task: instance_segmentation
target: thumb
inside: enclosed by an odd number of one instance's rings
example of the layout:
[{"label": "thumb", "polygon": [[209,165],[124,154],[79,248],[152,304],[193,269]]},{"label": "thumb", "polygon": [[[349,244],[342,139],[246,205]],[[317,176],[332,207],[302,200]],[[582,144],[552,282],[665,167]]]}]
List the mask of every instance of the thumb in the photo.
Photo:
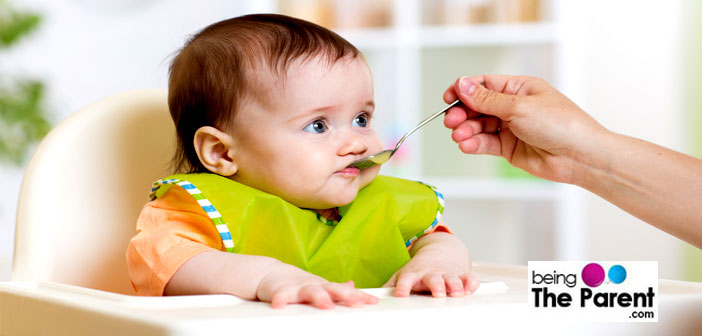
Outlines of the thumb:
[{"label": "thumb", "polygon": [[501,119],[509,119],[519,98],[518,96],[506,94],[490,90],[472,80],[468,77],[460,77],[455,84],[455,91],[461,101],[472,110],[484,114],[495,116]]},{"label": "thumb", "polygon": [[392,276],[382,287],[382,288],[393,287],[396,285],[397,271],[396,273],[392,275]]}]

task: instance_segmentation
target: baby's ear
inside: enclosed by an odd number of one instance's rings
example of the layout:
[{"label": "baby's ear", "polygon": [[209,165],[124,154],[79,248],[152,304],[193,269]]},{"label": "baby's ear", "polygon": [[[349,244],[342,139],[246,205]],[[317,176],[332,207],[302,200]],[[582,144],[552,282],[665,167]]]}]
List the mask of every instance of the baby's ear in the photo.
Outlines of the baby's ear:
[{"label": "baby's ear", "polygon": [[232,136],[213,127],[205,126],[198,129],[195,134],[193,143],[199,159],[206,169],[214,173],[224,176],[232,176],[237,172],[238,168],[235,159],[235,142]]}]

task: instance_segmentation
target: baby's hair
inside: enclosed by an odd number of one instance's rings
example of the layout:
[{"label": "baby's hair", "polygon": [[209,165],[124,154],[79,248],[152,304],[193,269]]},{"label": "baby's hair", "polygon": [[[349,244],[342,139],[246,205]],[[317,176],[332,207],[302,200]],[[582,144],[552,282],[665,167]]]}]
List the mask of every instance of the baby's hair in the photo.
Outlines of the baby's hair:
[{"label": "baby's hair", "polygon": [[194,133],[202,126],[221,128],[229,123],[244,100],[254,95],[255,85],[260,82],[253,78],[250,70],[264,66],[274,75],[284,76],[291,62],[300,58],[304,60],[319,56],[324,57],[332,64],[345,57],[356,58],[360,53],[357,48],[337,34],[321,26],[302,20],[282,15],[270,14],[254,14],[229,19],[210,25],[189,39],[173,60],[170,69],[168,102],[171,115],[176,127],[178,143],[173,161],[175,172],[208,172],[199,160],[193,145]]}]

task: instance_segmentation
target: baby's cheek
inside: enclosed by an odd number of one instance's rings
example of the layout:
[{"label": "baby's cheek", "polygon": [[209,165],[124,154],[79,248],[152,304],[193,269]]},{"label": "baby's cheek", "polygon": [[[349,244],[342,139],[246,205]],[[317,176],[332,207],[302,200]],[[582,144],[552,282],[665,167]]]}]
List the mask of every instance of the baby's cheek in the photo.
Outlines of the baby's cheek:
[{"label": "baby's cheek", "polygon": [[379,138],[374,134],[372,138],[373,139],[368,142],[368,151],[372,154],[384,150],[383,146]]}]

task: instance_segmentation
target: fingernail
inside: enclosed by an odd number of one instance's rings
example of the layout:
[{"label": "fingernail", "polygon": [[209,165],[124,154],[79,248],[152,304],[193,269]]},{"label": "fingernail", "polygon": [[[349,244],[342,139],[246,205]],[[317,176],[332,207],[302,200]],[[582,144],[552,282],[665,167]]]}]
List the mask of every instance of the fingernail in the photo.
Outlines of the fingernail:
[{"label": "fingernail", "polygon": [[462,77],[459,81],[459,88],[464,94],[469,95],[473,93],[474,92],[476,88],[476,84],[467,77]]}]

